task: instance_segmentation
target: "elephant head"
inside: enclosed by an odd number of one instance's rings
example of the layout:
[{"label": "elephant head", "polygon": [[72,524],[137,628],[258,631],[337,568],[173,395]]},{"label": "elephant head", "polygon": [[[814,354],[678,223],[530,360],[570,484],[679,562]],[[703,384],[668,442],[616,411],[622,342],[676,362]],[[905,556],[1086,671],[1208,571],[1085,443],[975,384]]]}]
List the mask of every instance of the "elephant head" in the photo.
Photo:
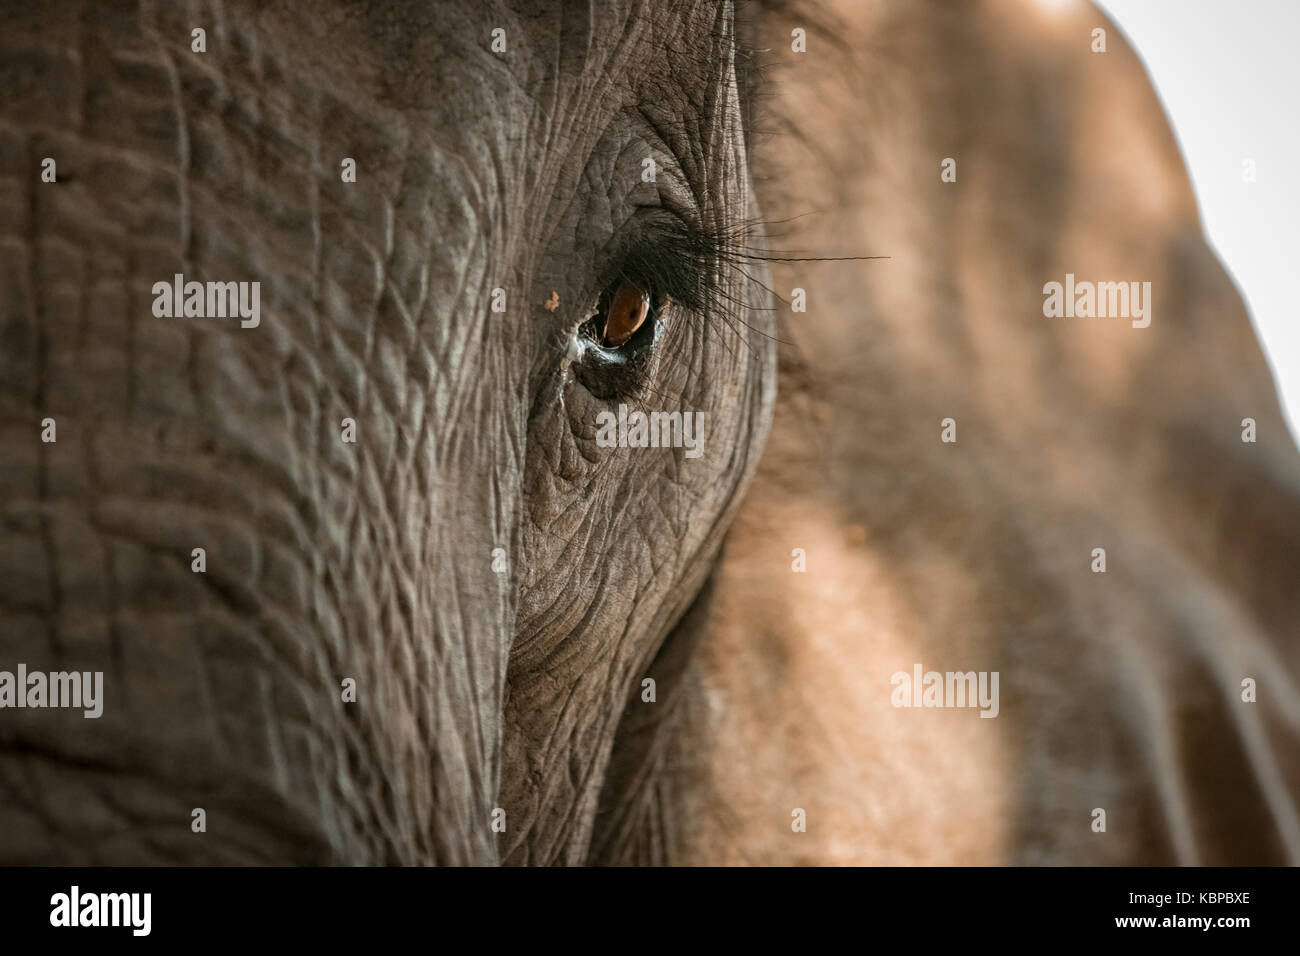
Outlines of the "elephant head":
[{"label": "elephant head", "polygon": [[[1090,4],[891,2],[345,2],[55,3],[0,10],[0,861],[41,863],[1296,862],[1300,857],[1295,563],[1300,559],[1300,463],[1247,312],[1204,237],[1176,143],[1140,62],[1115,33],[1104,58],[1089,47],[1105,19]],[[1000,677],[1001,701],[975,711],[900,708],[890,685],[915,669]],[[1050,315],[1046,286],[1072,275],[1146,288],[1141,323]],[[879,255],[886,263],[816,263],[818,257]]]},{"label": "elephant head", "polygon": [[[729,3],[556,5],[375,3],[318,8],[294,3],[9,6],[3,16],[3,284],[0,343],[3,424],[0,668],[103,674],[103,716],[39,708],[0,710],[0,852],[7,860],[53,862],[582,862],[619,719],[673,625],[700,590],[764,442],[776,389],[773,325],[755,234],[746,116],[753,90]],[[206,309],[208,282],[253,287],[258,314]],[[655,412],[650,443],[608,423]]]}]

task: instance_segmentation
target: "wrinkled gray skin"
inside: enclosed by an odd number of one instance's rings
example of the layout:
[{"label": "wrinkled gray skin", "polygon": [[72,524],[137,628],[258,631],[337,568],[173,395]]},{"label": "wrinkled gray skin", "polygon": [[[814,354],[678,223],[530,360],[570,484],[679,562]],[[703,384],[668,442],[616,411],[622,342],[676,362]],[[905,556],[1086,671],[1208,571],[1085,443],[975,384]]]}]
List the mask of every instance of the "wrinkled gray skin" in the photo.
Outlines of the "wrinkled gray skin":
[{"label": "wrinkled gray skin", "polygon": [[[550,13],[481,3],[372,2],[324,7],[293,2],[6,4],[0,16],[0,242],[0,410],[5,454],[0,464],[0,663],[106,672],[104,715],[12,709],[0,721],[0,854],[5,862],[579,863],[601,842],[596,811],[621,715],[670,629],[699,592],[767,431],[775,386],[770,321],[759,286],[728,277],[728,294],[752,302],[745,334],[671,314],[649,370],[659,407],[708,414],[706,455],[597,448],[595,414],[610,405],[567,369],[566,343],[600,290],[600,271],[648,205],[723,231],[754,214],[727,4],[564,3]],[[151,285],[180,271],[193,280],[261,281],[261,326],[220,318],[154,318]],[[58,184],[39,182],[45,156],[57,158]],[[657,185],[640,181],[646,154],[659,161]],[[506,29],[508,54],[489,51],[492,28]],[[207,54],[190,51],[193,27],[207,28]],[[57,443],[37,440],[44,417],[57,420]],[[357,160],[357,183],[340,182],[342,158]],[[357,420],[357,444],[339,440],[344,417]],[[207,549],[207,573],[190,571],[194,547]],[[507,312],[491,311],[491,289],[507,289]],[[190,832],[195,807],[206,810],[208,833]],[[340,701],[343,679],[356,679],[358,702]],[[506,833],[490,828],[495,807],[507,810]],[[494,548],[507,554],[508,572],[492,571]]]}]

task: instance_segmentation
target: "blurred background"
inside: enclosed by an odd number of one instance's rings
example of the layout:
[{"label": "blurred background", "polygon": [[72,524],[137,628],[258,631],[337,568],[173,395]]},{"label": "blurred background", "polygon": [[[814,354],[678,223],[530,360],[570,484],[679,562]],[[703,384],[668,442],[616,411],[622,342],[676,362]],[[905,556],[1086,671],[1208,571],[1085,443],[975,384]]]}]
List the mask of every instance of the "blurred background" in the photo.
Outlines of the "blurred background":
[{"label": "blurred background", "polygon": [[[1294,46],[1300,31],[1300,1],[1283,0],[1098,0],[1099,5],[1116,21],[1143,60],[1177,137],[1195,190],[1206,235],[1243,296],[1271,366],[1292,435],[1296,436],[1300,410],[1300,326],[1296,325],[1296,282],[1300,272],[1300,123],[1296,123],[1300,66]],[[1247,160],[1254,160],[1254,183],[1243,178]]]}]

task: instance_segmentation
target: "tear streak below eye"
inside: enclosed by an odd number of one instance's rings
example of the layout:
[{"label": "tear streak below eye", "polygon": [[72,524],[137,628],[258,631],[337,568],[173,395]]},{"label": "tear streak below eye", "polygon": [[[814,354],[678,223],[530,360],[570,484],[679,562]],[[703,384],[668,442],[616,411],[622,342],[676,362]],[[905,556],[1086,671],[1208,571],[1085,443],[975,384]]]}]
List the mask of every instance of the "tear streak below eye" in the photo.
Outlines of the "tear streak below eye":
[{"label": "tear streak below eye", "polygon": [[608,347],[617,348],[624,344],[644,322],[650,310],[650,294],[640,283],[628,280],[622,283],[610,303],[602,336],[603,344]]}]

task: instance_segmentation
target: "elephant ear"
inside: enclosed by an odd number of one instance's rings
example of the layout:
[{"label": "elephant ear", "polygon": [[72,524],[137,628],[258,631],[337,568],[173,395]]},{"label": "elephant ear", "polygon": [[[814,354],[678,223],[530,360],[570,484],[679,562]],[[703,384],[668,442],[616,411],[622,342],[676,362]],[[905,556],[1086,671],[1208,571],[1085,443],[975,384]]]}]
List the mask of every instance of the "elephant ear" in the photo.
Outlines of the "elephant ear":
[{"label": "elephant ear", "polygon": [[[1140,61],[1106,17],[1088,6],[898,3],[844,6],[839,22],[787,9],[762,19],[758,45],[783,67],[765,92],[766,124],[785,131],[758,148],[759,203],[790,249],[891,256],[885,263],[775,263],[774,289],[807,312],[787,311],[777,413],[764,458],[709,585],[651,666],[658,703],[631,702],[622,724],[591,855],[596,862],[823,863],[1300,863],[1300,649],[1293,632],[1300,606],[1300,462],[1242,299],[1206,242],[1176,142]],[[1044,287],[1067,279],[1150,283],[1142,317],[1050,317]],[[997,674],[998,706],[925,708],[893,692],[915,672]],[[1109,36],[1106,55],[1092,53],[1091,32],[1100,24]],[[791,23],[806,27],[806,54],[791,51]]]}]

